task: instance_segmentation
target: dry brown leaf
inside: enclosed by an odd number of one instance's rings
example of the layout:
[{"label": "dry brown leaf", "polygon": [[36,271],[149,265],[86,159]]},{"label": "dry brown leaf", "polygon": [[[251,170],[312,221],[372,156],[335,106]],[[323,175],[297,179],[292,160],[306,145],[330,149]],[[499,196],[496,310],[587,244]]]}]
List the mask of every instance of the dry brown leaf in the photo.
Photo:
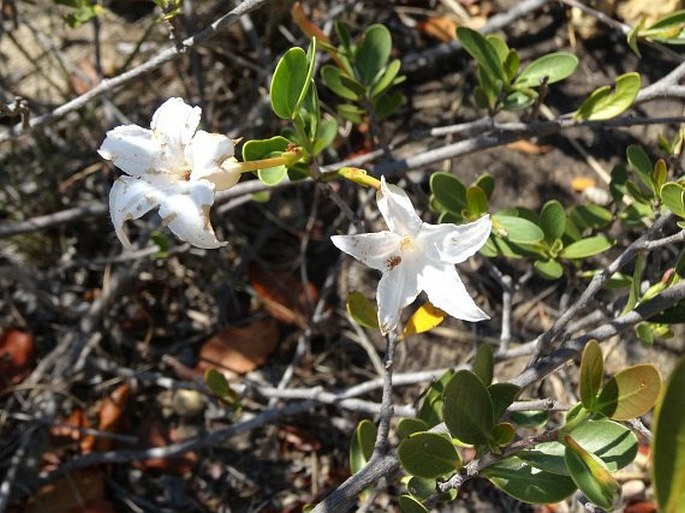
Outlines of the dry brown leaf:
[{"label": "dry brown leaf", "polygon": [[436,16],[418,24],[419,29],[430,36],[444,42],[450,42],[456,38],[456,30],[459,25],[455,19],[445,16]]},{"label": "dry brown leaf", "polygon": [[[123,415],[130,394],[131,388],[128,383],[124,383],[103,399],[100,405],[98,428],[100,431],[111,432],[116,432]],[[111,438],[102,437],[97,439],[96,448],[100,451],[105,451],[111,448],[112,442]]]},{"label": "dry brown leaf", "polygon": [[76,408],[70,413],[69,417],[63,420],[58,424],[51,427],[50,432],[53,444],[57,446],[67,443],[79,442],[79,446],[82,453],[87,453],[92,451],[95,441],[94,435],[86,434],[82,431],[91,427],[89,420],[81,408]]},{"label": "dry brown leaf", "polygon": [[104,480],[97,471],[90,469],[83,469],[72,473],[47,485],[41,487],[26,506],[25,513],[71,513],[75,511],[84,511],[82,505],[87,504],[102,498],[105,492]]},{"label": "dry brown leaf", "polygon": [[525,140],[521,140],[506,145],[506,148],[512,150],[525,154],[530,155],[543,155],[547,153],[553,149],[553,147],[548,145],[541,145]]},{"label": "dry brown leaf", "polygon": [[34,358],[35,346],[33,337],[28,333],[18,329],[9,329],[3,333],[0,339],[0,384],[4,385],[20,383],[31,371],[34,365]]},{"label": "dry brown leaf", "polygon": [[250,284],[264,304],[264,309],[275,319],[287,324],[295,324],[303,329],[307,329],[307,314],[316,302],[318,298],[318,292],[315,286],[309,281],[305,287],[299,278],[288,272],[268,272],[253,266],[249,273]]},{"label": "dry brown leaf", "polygon": [[[158,470],[163,472],[181,475],[191,471],[197,464],[199,458],[196,452],[189,451],[182,454],[171,456],[167,458],[153,458],[134,462],[133,466],[140,469],[151,469]],[[145,441],[147,447],[165,447],[173,443],[177,443],[182,441],[178,431],[168,428],[170,427],[157,420],[152,421],[141,424],[141,434],[140,438]]]},{"label": "dry brown leaf", "polygon": [[280,336],[277,324],[273,319],[262,319],[242,327],[222,329],[204,343],[200,350],[200,361],[197,369],[202,372],[209,368],[215,368],[241,374],[251,371],[265,362],[268,357],[278,345]]},{"label": "dry brown leaf", "polygon": [[638,24],[642,18],[645,18],[645,25],[648,26],[653,23],[659,18],[683,8],[685,4],[682,0],[661,0],[657,1],[651,0],[624,0],[616,3],[616,13],[627,23],[634,26]]}]

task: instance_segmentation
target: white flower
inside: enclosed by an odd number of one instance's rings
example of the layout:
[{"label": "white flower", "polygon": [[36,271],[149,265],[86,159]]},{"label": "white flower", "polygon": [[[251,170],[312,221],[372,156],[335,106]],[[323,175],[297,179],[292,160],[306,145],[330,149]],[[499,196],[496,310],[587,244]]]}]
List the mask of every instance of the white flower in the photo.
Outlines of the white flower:
[{"label": "white flower", "polygon": [[215,189],[224,190],[236,184],[241,176],[235,165],[233,140],[225,136],[196,130],[200,122],[201,108],[188,106],[181,98],[170,98],[156,110],[152,118],[150,130],[134,125],[119,126],[109,131],[98,153],[129,175],[118,178],[111,189],[109,201],[111,216],[117,236],[126,247],[132,246],[123,230],[124,221],[137,219],[156,207],[162,219],[176,236],[200,248],[216,248],[227,244],[217,240],[209,218],[209,210],[214,200]]},{"label": "white flower", "polygon": [[456,318],[469,321],[478,321],[490,318],[475,303],[468,293],[454,266],[470,257],[484,245],[491,231],[491,223],[487,215],[474,222],[462,225],[446,224],[435,225],[422,222],[405,192],[399,187],[387,184],[383,176],[377,198],[378,207],[390,231],[343,236],[332,236],[331,240],[335,246],[372,268],[383,271],[377,291],[378,317],[381,331],[384,335],[397,327],[402,309],[412,303],[421,291],[425,291],[431,304]]}]

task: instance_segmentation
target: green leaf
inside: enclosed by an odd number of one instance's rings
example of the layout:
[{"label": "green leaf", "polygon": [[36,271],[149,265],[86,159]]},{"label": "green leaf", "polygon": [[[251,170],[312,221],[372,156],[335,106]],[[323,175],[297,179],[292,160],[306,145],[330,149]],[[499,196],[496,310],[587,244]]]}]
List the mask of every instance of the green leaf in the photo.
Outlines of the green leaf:
[{"label": "green leaf", "polygon": [[598,205],[592,204],[585,205],[577,205],[572,208],[569,213],[569,216],[577,227],[581,230],[588,228],[595,229],[602,229],[608,226],[613,221],[613,216],[610,211]]},{"label": "green leaf", "polygon": [[362,42],[359,45],[355,54],[355,68],[363,85],[370,86],[385,67],[391,52],[392,46],[392,40],[390,32],[385,26],[378,24],[373,24],[364,33]]},{"label": "green leaf", "polygon": [[512,242],[522,244],[530,244],[538,242],[544,239],[544,233],[538,225],[524,218],[498,214],[493,215],[493,224],[497,234],[507,239]]},{"label": "green leaf", "polygon": [[436,172],[431,175],[430,182],[430,189],[436,200],[448,211],[460,215],[462,211],[467,208],[466,186],[453,175],[445,172]]},{"label": "green leaf", "polygon": [[605,235],[597,235],[572,243],[561,251],[561,256],[568,259],[580,259],[599,254],[611,248],[615,243]]},{"label": "green leaf", "polygon": [[518,426],[530,429],[538,429],[546,425],[549,420],[550,412],[545,410],[532,410],[530,411],[519,411],[510,413],[510,420]]},{"label": "green leaf", "polygon": [[361,326],[370,329],[378,329],[379,326],[377,312],[373,304],[359,291],[354,291],[350,293],[346,305],[347,311],[354,321]]},{"label": "green leaf", "polygon": [[430,428],[426,422],[419,418],[404,418],[400,420],[397,429],[397,435],[401,438],[399,439],[405,438],[414,433],[424,431],[428,431]]},{"label": "green leaf", "polygon": [[429,513],[425,506],[419,501],[413,497],[409,495],[401,495],[398,500],[400,508],[403,513]]},{"label": "green leaf", "polygon": [[366,111],[362,108],[356,105],[350,104],[341,104],[336,107],[340,116],[349,121],[353,123],[361,123],[366,115]]},{"label": "green leaf", "polygon": [[663,159],[658,159],[655,164],[652,172],[650,178],[651,187],[653,191],[660,191],[661,187],[665,184],[667,177],[668,173],[668,169],[666,163]]},{"label": "green leaf", "polygon": [[405,103],[405,97],[400,91],[389,91],[377,96],[373,101],[373,105],[379,120],[385,119],[396,111],[399,107]]},{"label": "green leaf", "polygon": [[504,421],[503,423],[499,423],[494,426],[491,434],[492,436],[493,444],[496,446],[504,446],[509,444],[513,439],[515,435],[515,430],[513,425]]},{"label": "green leaf", "polygon": [[640,285],[642,281],[642,276],[645,259],[645,255],[641,252],[637,256],[629,293],[629,296],[621,315],[624,315],[632,310],[637,304],[640,297]]},{"label": "green leaf", "polygon": [[337,136],[338,124],[334,118],[329,118],[321,122],[318,128],[318,134],[313,149],[314,155],[319,155],[323,150],[331,145]]},{"label": "green leaf", "polygon": [[516,90],[506,96],[502,103],[502,109],[509,111],[518,111],[526,108],[532,105],[538,97],[537,93],[531,89],[527,89],[523,91]]},{"label": "green leaf", "polygon": [[494,357],[492,349],[489,344],[485,343],[478,346],[473,365],[473,371],[481,380],[486,386],[490,385],[492,381],[494,369]]},{"label": "green leaf", "polygon": [[274,153],[284,153],[290,144],[290,141],[284,137],[280,136],[276,136],[269,139],[260,140],[256,139],[250,140],[244,143],[242,149],[243,161],[252,161],[267,158]]},{"label": "green leaf", "polygon": [[[596,421],[589,420],[576,427],[571,433],[574,439],[588,451],[599,457],[610,471],[614,472],[629,465],[636,457],[638,449],[638,440],[634,433],[628,428],[608,419],[604,419]],[[564,461],[565,446],[559,442],[547,442],[539,444],[533,449],[521,451],[516,455],[531,465],[547,472],[568,477],[569,473]]]},{"label": "green leaf", "polygon": [[432,428],[443,421],[442,413],[443,405],[443,393],[446,383],[450,381],[454,375],[454,371],[450,369],[443,374],[439,379],[430,385],[426,393],[421,407],[419,411],[419,418],[423,420]]},{"label": "green leaf", "polygon": [[608,471],[600,459],[587,451],[568,435],[564,438],[566,443],[565,458],[565,463],[574,482],[592,503],[606,510],[611,511],[617,507],[621,496],[621,488],[619,484]]},{"label": "green leaf", "polygon": [[638,176],[645,186],[652,190],[651,176],[653,169],[652,163],[649,157],[643,148],[638,145],[629,145],[626,150],[626,156],[630,168],[635,171]]},{"label": "green leaf", "polygon": [[489,206],[487,196],[485,192],[478,186],[472,186],[467,189],[466,193],[468,208],[474,214],[478,216],[488,211]]},{"label": "green leaf", "polygon": [[654,490],[662,513],[680,513],[685,510],[685,392],[685,359],[681,359],[673,370],[668,382],[665,392],[657,408],[653,430],[652,454],[653,460],[652,467]]},{"label": "green leaf", "polygon": [[491,198],[494,191],[495,185],[495,181],[493,177],[487,173],[480,175],[473,185],[478,187],[482,189],[485,193],[488,200]]},{"label": "green leaf", "polygon": [[457,28],[457,37],[464,48],[477,62],[490,77],[491,80],[499,80],[506,83],[506,78],[502,64],[495,47],[482,35],[476,31],[462,26]]},{"label": "green leaf", "polygon": [[282,56],[277,65],[270,86],[270,97],[274,114],[283,119],[294,119],[299,107],[310,85],[313,68],[313,60],[308,60],[308,54],[302,49],[298,47],[292,47]]},{"label": "green leaf", "polygon": [[566,214],[564,209],[560,202],[556,200],[550,200],[544,204],[540,214],[540,226],[544,232],[545,240],[552,243],[554,240],[562,237],[564,233],[566,224]]},{"label": "green leaf", "polygon": [[461,458],[451,441],[441,434],[428,432],[419,432],[411,435],[400,442],[398,450],[398,455],[401,465],[409,474],[424,478],[433,479],[449,474],[460,468],[461,464]]},{"label": "green leaf", "polygon": [[350,470],[352,474],[355,474],[365,466],[367,462],[371,459],[377,434],[377,427],[370,421],[365,419],[358,424],[355,430],[351,441],[349,454],[350,462]]},{"label": "green leaf", "polygon": [[579,385],[579,394],[581,402],[586,409],[592,411],[597,399],[597,395],[600,391],[603,375],[603,356],[599,343],[595,340],[590,340],[585,346],[581,359]]},{"label": "green leaf", "polygon": [[574,492],[577,487],[571,478],[542,471],[524,462],[516,456],[509,456],[482,470],[481,474],[492,482],[497,487],[514,498],[523,502],[537,504],[544,504],[560,502]]},{"label": "green leaf", "polygon": [[395,59],[389,63],[386,69],[381,77],[371,90],[369,96],[370,98],[374,98],[387,90],[390,86],[394,85],[396,79],[401,67],[401,62],[399,59]]},{"label": "green leaf", "polygon": [[615,84],[613,89],[608,86],[601,87],[592,92],[590,96],[584,101],[574,116],[575,119],[592,120],[604,120],[613,118],[619,115],[629,108],[633,103],[639,91],[641,83],[640,73],[634,72],[621,75],[616,78]]},{"label": "green leaf", "polygon": [[508,407],[514,402],[520,391],[520,387],[514,384],[505,382],[490,384],[487,389],[492,401],[494,417],[495,420],[499,419],[505,412]]},{"label": "green leaf", "polygon": [[508,82],[511,82],[517,74],[520,67],[520,58],[517,51],[511,48],[507,54],[503,62],[503,66]]},{"label": "green leaf", "polygon": [[432,479],[421,478],[417,476],[412,476],[407,483],[407,489],[413,497],[420,499],[428,499],[436,490],[436,481]]},{"label": "green leaf", "polygon": [[652,364],[639,364],[624,369],[612,377],[605,385],[599,395],[593,411],[600,412],[609,417],[618,420],[628,420],[642,415],[651,409],[658,397],[661,387],[661,378],[657,369]]},{"label": "green leaf", "polygon": [[457,372],[445,387],[443,394],[443,415],[444,421],[452,435],[462,441],[469,444],[484,444],[490,440],[492,428],[494,427],[494,416],[492,400],[486,387],[477,375],[467,370],[462,370]]},{"label": "green leaf", "polygon": [[[341,78],[341,76],[345,73],[336,66],[328,64],[321,67],[321,77],[324,84],[336,94],[342,98],[354,101],[359,100],[360,96],[354,89],[343,84]],[[360,85],[362,92],[364,88]]]},{"label": "green leaf", "polygon": [[206,383],[209,390],[220,398],[232,405],[235,405],[239,403],[239,399],[237,394],[231,387],[224,374],[213,368],[210,368],[205,371],[204,376],[205,383]]},{"label": "green leaf", "polygon": [[537,59],[527,66],[514,83],[514,87],[518,88],[537,87],[546,79],[546,84],[551,84],[565,79],[574,72],[578,64],[578,60],[576,56],[567,52],[555,52],[543,56]]},{"label": "green leaf", "polygon": [[547,260],[536,260],[534,263],[534,267],[537,273],[543,278],[549,280],[556,280],[562,277],[564,272],[564,269],[561,263],[554,259],[549,259]]},{"label": "green leaf", "polygon": [[673,182],[667,182],[661,187],[660,192],[661,200],[668,209],[676,215],[682,218],[685,218],[685,187],[679,183]]}]

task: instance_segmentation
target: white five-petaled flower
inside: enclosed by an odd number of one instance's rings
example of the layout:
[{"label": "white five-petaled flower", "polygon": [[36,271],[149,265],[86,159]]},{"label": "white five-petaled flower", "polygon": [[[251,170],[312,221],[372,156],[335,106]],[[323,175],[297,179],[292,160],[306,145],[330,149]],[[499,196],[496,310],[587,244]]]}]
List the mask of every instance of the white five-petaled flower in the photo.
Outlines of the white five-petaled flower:
[{"label": "white five-petaled flower", "polygon": [[397,186],[387,184],[382,176],[380,188],[377,194],[378,207],[389,229],[382,232],[330,237],[334,245],[368,266],[383,272],[377,290],[378,317],[381,331],[384,335],[397,327],[402,309],[412,303],[421,291],[425,291],[431,304],[456,318],[469,321],[478,321],[490,318],[475,303],[467,291],[454,266],[470,257],[485,244],[491,231],[491,223],[487,215],[474,222],[462,225],[446,224],[435,225],[422,222],[405,192]]},{"label": "white five-petaled flower", "polygon": [[233,140],[223,135],[196,130],[200,122],[201,108],[188,106],[181,98],[170,98],[157,109],[152,118],[150,130],[136,125],[119,126],[109,131],[98,152],[104,159],[109,160],[128,175],[119,177],[111,189],[109,203],[111,216],[118,238],[127,247],[132,246],[123,229],[124,221],[137,219],[156,207],[162,219],[176,236],[200,248],[216,248],[227,244],[217,240],[209,218],[209,210],[214,200],[215,189],[224,190],[236,184],[240,178],[240,173],[235,164]]}]

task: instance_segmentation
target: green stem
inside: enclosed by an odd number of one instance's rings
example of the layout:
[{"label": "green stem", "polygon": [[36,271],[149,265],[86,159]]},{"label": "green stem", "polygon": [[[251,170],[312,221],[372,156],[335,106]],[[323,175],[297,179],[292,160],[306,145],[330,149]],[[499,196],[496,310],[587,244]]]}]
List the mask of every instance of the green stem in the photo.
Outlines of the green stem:
[{"label": "green stem", "polygon": [[297,150],[286,152],[276,157],[272,157],[264,159],[249,161],[239,162],[235,164],[239,169],[240,173],[255,171],[261,169],[265,169],[282,165],[289,166],[293,164],[299,160],[302,154],[298,148]]}]

